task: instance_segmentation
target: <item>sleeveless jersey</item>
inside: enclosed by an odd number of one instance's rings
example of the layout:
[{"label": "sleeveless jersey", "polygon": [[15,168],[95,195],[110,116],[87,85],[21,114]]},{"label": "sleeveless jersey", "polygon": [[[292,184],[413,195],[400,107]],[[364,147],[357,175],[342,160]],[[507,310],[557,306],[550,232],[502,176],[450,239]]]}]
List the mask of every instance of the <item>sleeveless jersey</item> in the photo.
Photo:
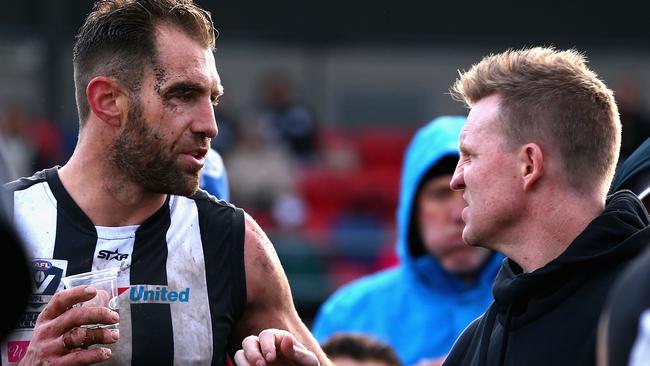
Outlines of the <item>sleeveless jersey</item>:
[{"label": "sleeveless jersey", "polygon": [[240,346],[229,341],[234,324],[241,316],[246,303],[244,260],[244,218],[243,211],[200,190],[191,197],[169,195],[165,204],[141,225],[118,227],[95,226],[65,190],[58,176],[56,167],[5,185],[13,194],[13,219],[17,230],[25,242],[27,255],[31,257],[34,276],[34,295],[24,317],[20,320],[16,331],[2,342],[2,365],[12,364],[21,358],[27,346],[38,314],[54,293],[62,289],[60,277],[113,267],[119,268],[118,281],[119,326],[120,340],[111,346],[113,358],[102,364],[113,365],[226,365],[226,352],[236,350]]}]

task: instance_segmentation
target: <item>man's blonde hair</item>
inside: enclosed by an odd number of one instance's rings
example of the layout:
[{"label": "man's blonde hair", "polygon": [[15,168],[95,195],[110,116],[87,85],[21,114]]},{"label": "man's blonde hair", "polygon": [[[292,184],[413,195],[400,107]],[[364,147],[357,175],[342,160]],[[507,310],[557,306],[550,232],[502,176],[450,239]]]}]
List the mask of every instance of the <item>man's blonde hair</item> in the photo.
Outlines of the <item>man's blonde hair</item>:
[{"label": "man's blonde hair", "polygon": [[552,48],[537,47],[520,50],[511,50],[486,57],[467,71],[462,73],[450,89],[453,98],[464,102],[469,108],[482,99],[495,93],[501,97],[500,114],[500,123],[507,142],[512,147],[533,141],[560,154],[568,183],[579,191],[590,191],[596,188],[607,190],[613,177],[620,150],[621,126],[618,111],[612,92],[587,65],[586,57],[574,50],[559,51]]}]

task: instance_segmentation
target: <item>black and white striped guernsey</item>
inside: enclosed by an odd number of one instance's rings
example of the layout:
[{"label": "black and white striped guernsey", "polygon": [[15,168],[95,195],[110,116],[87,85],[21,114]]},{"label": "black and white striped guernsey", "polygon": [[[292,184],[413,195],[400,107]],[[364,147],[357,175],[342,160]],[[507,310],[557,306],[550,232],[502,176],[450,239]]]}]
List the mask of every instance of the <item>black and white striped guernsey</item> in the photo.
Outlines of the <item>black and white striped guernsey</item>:
[{"label": "black and white striped guernsey", "polygon": [[[242,315],[246,302],[244,262],[244,212],[199,190],[192,198],[170,195],[162,208],[140,225],[120,227],[102,227],[94,225],[65,190],[58,176],[57,168],[51,168],[6,185],[13,193],[14,223],[26,244],[28,255],[35,259],[51,260],[55,267],[64,267],[64,276],[112,267],[119,267],[118,285],[119,289],[120,339],[112,348],[114,357],[105,364],[116,365],[225,365],[227,352],[240,346],[228,342],[234,324]],[[10,364],[31,332],[27,315],[23,326],[2,343],[2,365]]]}]

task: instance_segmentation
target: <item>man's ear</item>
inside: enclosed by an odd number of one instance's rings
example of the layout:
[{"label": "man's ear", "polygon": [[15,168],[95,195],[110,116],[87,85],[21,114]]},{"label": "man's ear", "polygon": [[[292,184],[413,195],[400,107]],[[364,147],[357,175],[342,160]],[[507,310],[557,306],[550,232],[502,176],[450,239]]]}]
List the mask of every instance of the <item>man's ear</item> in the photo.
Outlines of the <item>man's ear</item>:
[{"label": "man's ear", "polygon": [[518,158],[520,167],[521,176],[523,183],[523,187],[524,191],[528,191],[532,190],[536,182],[540,179],[544,172],[544,158],[542,150],[538,144],[533,143],[529,143],[522,146],[520,149]]},{"label": "man's ear", "polygon": [[99,76],[92,79],[88,84],[86,88],[86,92],[89,106],[91,112],[96,115],[99,119],[112,126],[117,127],[121,125],[123,118],[127,115],[128,109],[128,97],[122,86],[118,84],[116,80],[103,76]]}]

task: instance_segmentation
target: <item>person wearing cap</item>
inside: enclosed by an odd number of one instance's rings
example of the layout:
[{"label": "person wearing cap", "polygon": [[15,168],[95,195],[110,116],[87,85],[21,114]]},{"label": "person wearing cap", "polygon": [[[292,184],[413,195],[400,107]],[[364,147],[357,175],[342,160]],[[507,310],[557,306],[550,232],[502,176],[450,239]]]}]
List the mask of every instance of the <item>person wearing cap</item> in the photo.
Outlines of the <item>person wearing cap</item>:
[{"label": "person wearing cap", "polygon": [[458,159],[458,136],[467,118],[459,116],[441,116],[418,130],[408,147],[404,159],[397,219],[398,234],[396,248],[400,263],[395,267],[362,278],[341,288],[322,305],[312,329],[316,338],[322,343],[338,332],[354,332],[368,334],[392,346],[405,366],[420,362],[439,363],[463,329],[484,311],[492,300],[491,286],[502,258],[487,249],[467,246],[462,240],[463,223],[460,215],[465,205],[461,193],[452,191],[448,185]]}]

